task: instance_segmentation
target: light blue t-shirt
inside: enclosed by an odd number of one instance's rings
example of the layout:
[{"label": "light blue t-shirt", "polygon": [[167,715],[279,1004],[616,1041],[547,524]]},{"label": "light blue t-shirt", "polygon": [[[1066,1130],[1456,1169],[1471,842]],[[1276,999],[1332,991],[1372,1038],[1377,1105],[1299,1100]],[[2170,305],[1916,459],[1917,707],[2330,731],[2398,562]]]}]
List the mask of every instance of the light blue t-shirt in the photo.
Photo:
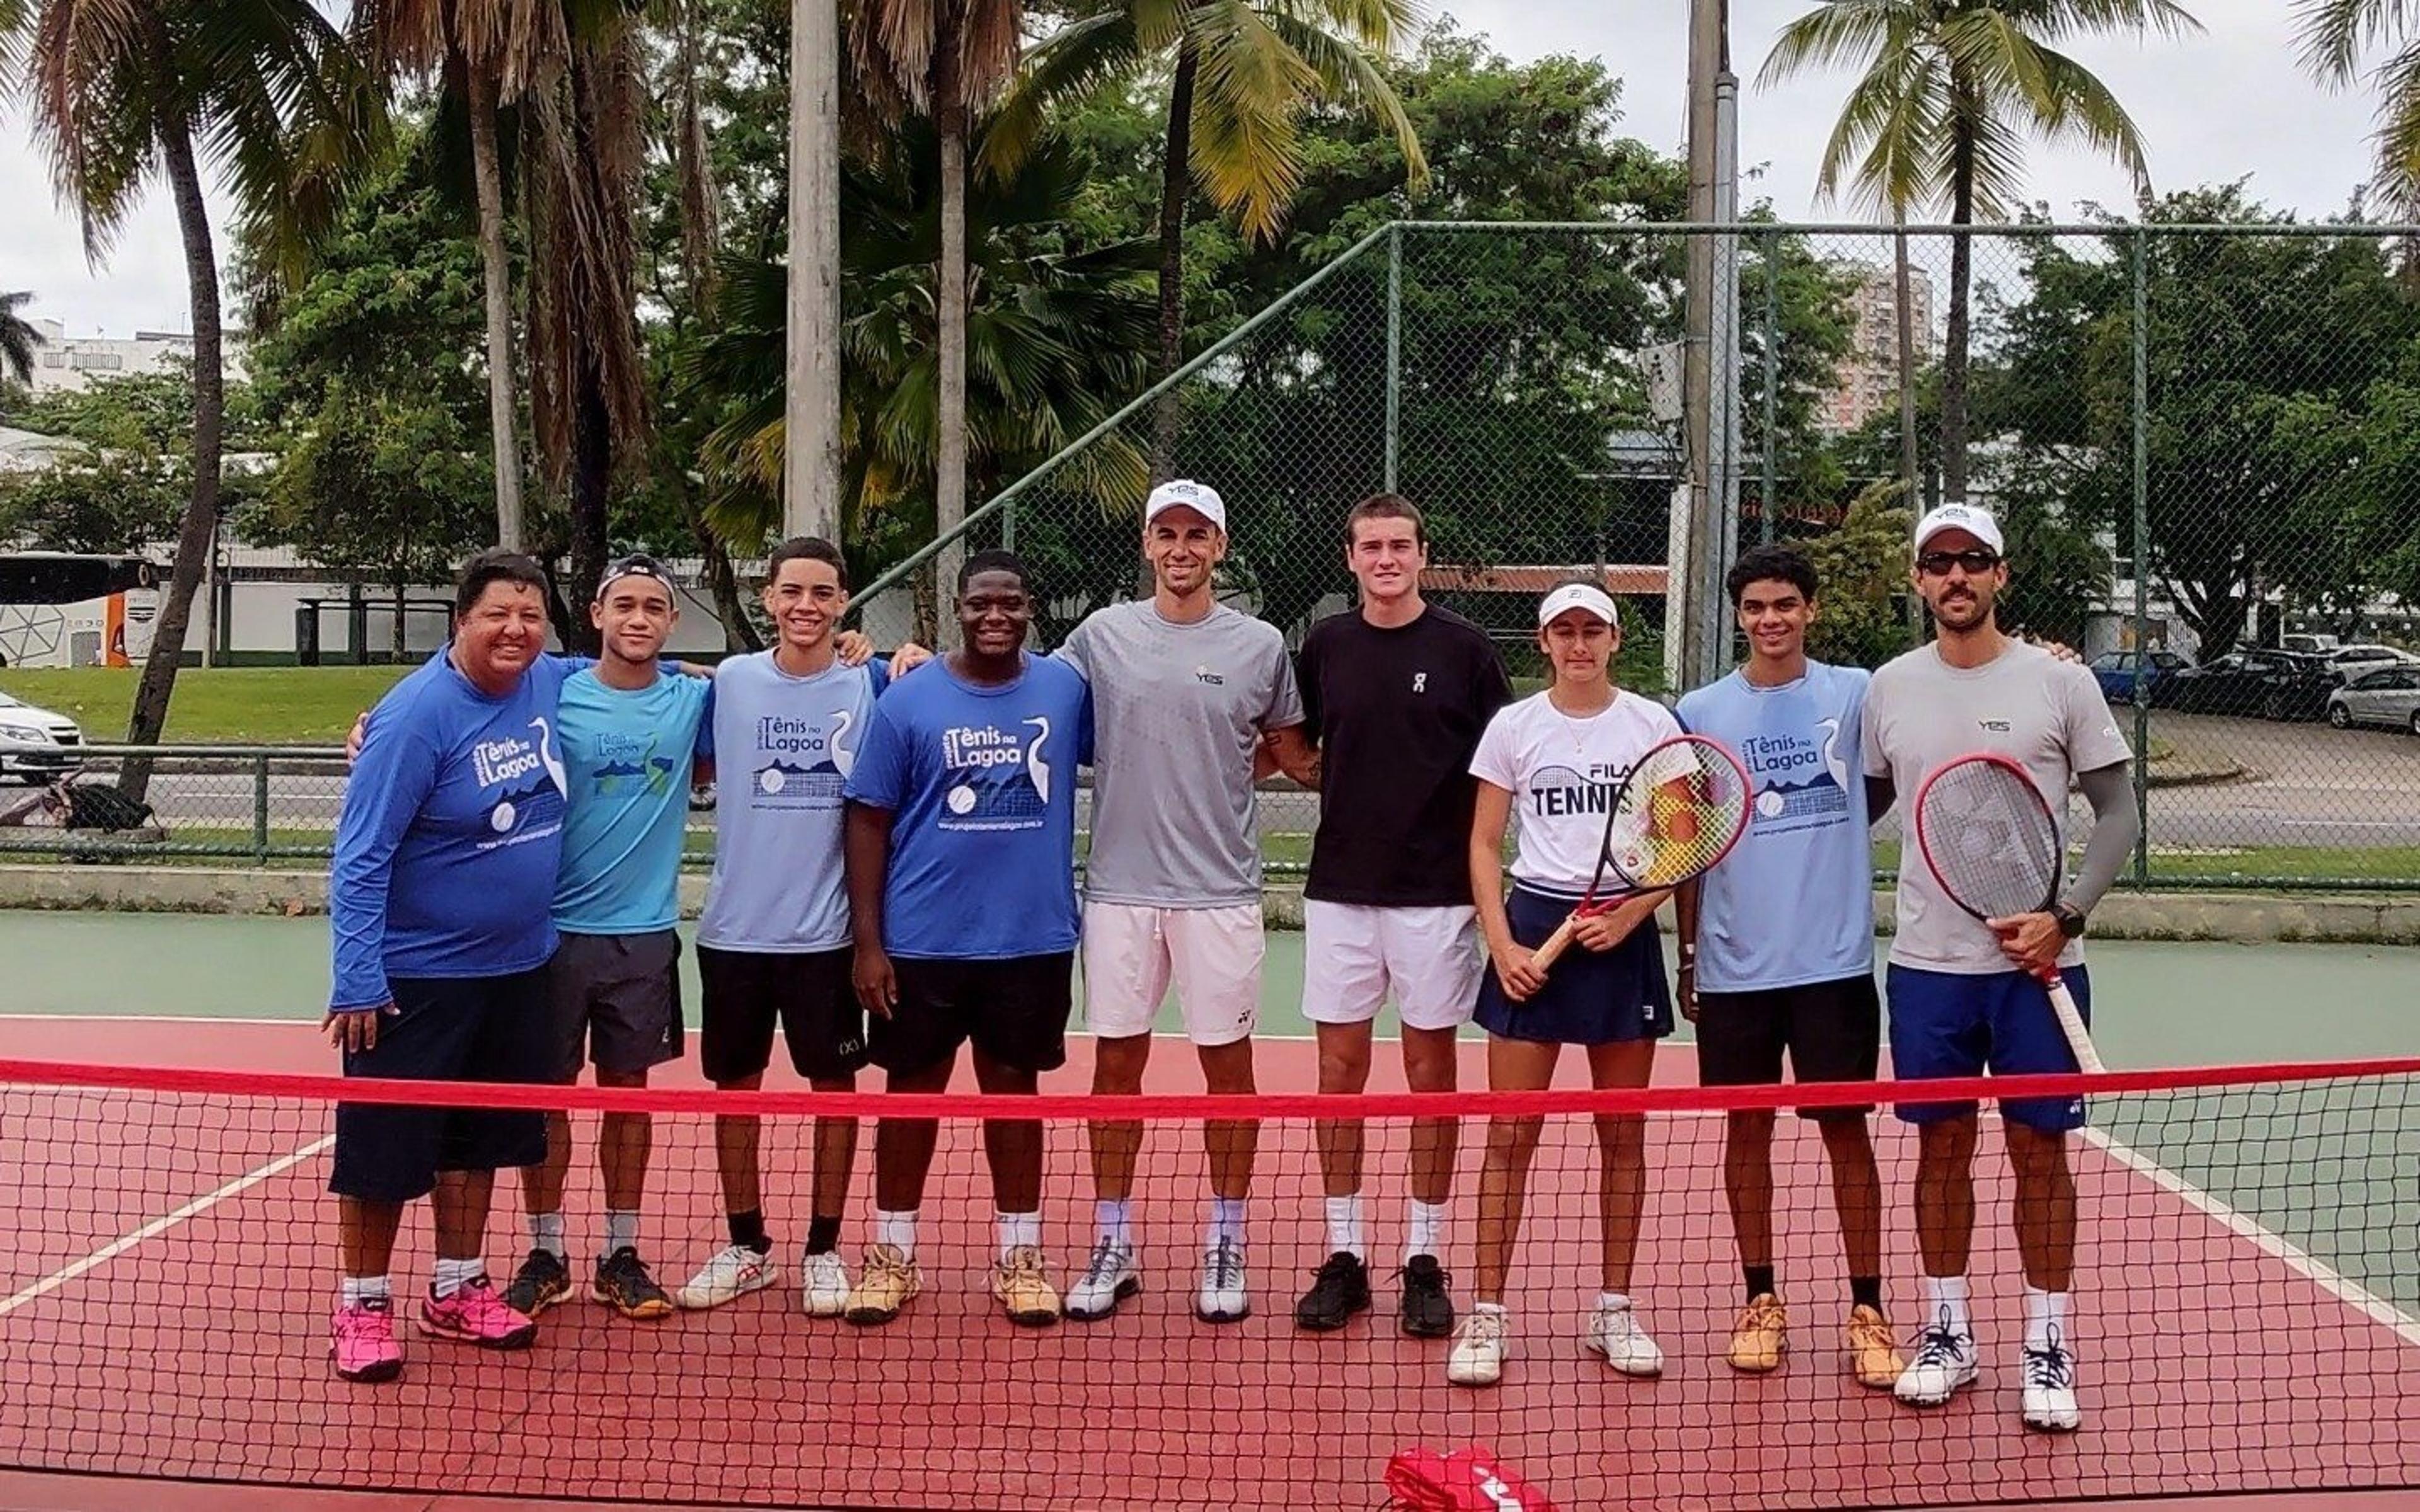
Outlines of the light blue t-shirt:
[{"label": "light blue t-shirt", "polygon": [[711,753],[705,720],[714,684],[706,678],[661,671],[644,689],[622,690],[601,682],[592,667],[566,679],[560,692],[558,728],[569,788],[562,856],[551,912],[557,929],[586,934],[636,934],[673,929],[677,919],[678,878],[693,754]]},{"label": "light blue t-shirt", "polygon": [[1850,978],[1871,972],[1873,949],[1872,862],[1859,741],[1869,672],[1810,661],[1803,679],[1776,687],[1756,687],[1739,671],[1680,699],[1677,713],[1684,729],[1721,740],[1737,753],[1748,771],[1753,806],[1751,825],[1740,844],[1702,882],[1696,975],[1701,992],[1730,992],[1778,988]]},{"label": "light blue t-shirt", "polygon": [[984,687],[959,681],[940,658],[894,684],[879,703],[845,790],[848,800],[893,812],[883,910],[884,949],[910,958],[1000,960],[1072,951],[1078,939],[1078,916],[1073,872],[1077,768],[1092,759],[1092,702],[1086,679],[1058,658],[1027,656],[1023,674],[1006,686]]},{"label": "light blue t-shirt", "polygon": [[853,670],[837,664],[812,677],[794,677],[781,671],[769,651],[724,660],[717,669],[710,739],[717,770],[715,861],[697,936],[701,946],[737,951],[795,954],[836,949],[851,942],[843,858],[844,782],[852,769],[889,672],[880,659]]}]

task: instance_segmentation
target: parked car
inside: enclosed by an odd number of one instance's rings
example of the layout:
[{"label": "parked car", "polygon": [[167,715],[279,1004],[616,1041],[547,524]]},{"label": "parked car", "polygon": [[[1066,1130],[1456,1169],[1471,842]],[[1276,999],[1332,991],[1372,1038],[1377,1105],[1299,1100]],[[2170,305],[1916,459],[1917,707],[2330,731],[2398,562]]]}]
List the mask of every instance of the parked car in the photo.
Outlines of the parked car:
[{"label": "parked car", "polygon": [[2280,648],[2286,651],[2311,654],[2323,654],[2335,651],[2340,644],[2339,638],[2332,634],[2317,633],[2288,633],[2280,637]]},{"label": "parked car", "polygon": [[2338,677],[2348,681],[2365,672],[2385,666],[2420,664],[2420,657],[2395,648],[2374,644],[2358,644],[2335,648],[2321,654],[2321,658]]},{"label": "parked car", "polygon": [[2406,730],[2420,736],[2420,667],[2399,664],[2356,673],[2349,682],[2328,694],[2325,716],[2332,726],[2342,729],[2354,725],[2381,725]]},{"label": "parked car", "polygon": [[2322,717],[2328,694],[2337,681],[2321,657],[2288,652],[2255,650],[2230,653],[2202,665],[2180,669],[2160,679],[2152,702],[2181,711],[2293,721]]},{"label": "parked car", "polygon": [[2104,699],[2114,702],[2131,702],[2135,695],[2139,661],[2141,684],[2147,702],[2157,703],[2159,684],[2191,664],[2178,653],[2155,649],[2147,654],[2134,651],[2113,651],[2097,657],[2089,665]]},{"label": "parked car", "polygon": [[26,703],[0,692],[0,780],[15,778],[36,782],[50,782],[64,775],[81,770],[84,764],[80,727],[66,717]]}]

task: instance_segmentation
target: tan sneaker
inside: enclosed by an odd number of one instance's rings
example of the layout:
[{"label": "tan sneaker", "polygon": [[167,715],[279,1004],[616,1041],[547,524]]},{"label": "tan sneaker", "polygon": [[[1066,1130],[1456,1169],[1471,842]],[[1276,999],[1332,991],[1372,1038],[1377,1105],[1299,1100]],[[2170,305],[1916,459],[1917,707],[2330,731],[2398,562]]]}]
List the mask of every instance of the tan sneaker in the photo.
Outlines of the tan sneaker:
[{"label": "tan sneaker", "polygon": [[861,1275],[848,1295],[843,1316],[847,1322],[861,1326],[885,1324],[894,1319],[904,1305],[921,1292],[921,1273],[915,1262],[895,1246],[879,1243],[868,1251]]},{"label": "tan sneaker", "polygon": [[1026,1327],[1044,1327],[1055,1322],[1061,1315],[1061,1298],[1047,1277],[1044,1258],[1039,1249],[1020,1245],[992,1268],[991,1291],[1012,1323]]},{"label": "tan sneaker", "polygon": [[1854,1378],[1860,1385],[1871,1389],[1891,1389],[1905,1367],[1892,1327],[1876,1308],[1861,1304],[1853,1307],[1847,1329],[1847,1344]]},{"label": "tan sneaker", "polygon": [[1770,1293],[1760,1294],[1740,1313],[1727,1355],[1728,1362],[1733,1369],[1750,1373],[1766,1373],[1777,1367],[1787,1348],[1787,1312],[1779,1298]]}]

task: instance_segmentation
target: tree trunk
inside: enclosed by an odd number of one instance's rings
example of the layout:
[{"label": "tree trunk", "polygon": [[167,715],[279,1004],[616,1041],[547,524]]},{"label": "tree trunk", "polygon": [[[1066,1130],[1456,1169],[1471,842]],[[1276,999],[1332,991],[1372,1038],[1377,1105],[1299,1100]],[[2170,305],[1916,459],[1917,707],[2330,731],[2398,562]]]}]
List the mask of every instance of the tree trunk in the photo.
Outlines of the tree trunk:
[{"label": "tree trunk", "polygon": [[[194,339],[193,376],[194,400],[192,492],[180,527],[166,592],[159,606],[152,641],[134,697],[127,733],[128,744],[151,745],[162,739],[196,594],[205,575],[218,516],[225,396],[219,278],[208,213],[187,122],[169,114],[161,128],[159,145],[176,208],[187,269]],[[143,801],[153,767],[149,760],[136,759],[120,767],[119,788],[130,800]]]},{"label": "tree trunk", "polygon": [[701,550],[702,573],[724,632],[726,649],[734,654],[763,650],[763,642],[748,614],[729,552],[720,536],[708,526],[690,486],[684,479],[676,483],[684,520]]},{"label": "tree trunk", "polygon": [[1913,506],[1918,498],[1918,455],[1916,424],[1916,363],[1910,256],[1908,239],[1903,230],[1895,237],[1895,303],[1902,505]]},{"label": "tree trunk", "polygon": [[[1185,330],[1184,285],[1184,240],[1189,199],[1190,119],[1199,63],[1196,49],[1189,40],[1181,45],[1172,83],[1165,147],[1159,218],[1159,347],[1153,378],[1156,383],[1182,364]],[[1174,477],[1182,417],[1181,393],[1172,389],[1156,399],[1150,473],[1155,484]]]},{"label": "tree trunk", "polygon": [[517,551],[526,548],[518,432],[509,264],[506,250],[498,133],[498,89],[494,75],[480,66],[465,69],[486,311],[488,375],[499,545]]},{"label": "tree trunk", "polygon": [[571,480],[568,605],[571,610],[564,640],[568,648],[582,655],[597,655],[599,634],[582,608],[590,601],[602,578],[609,551],[609,511],[613,471],[613,434],[611,415],[593,360],[581,362],[573,419],[573,464]]},{"label": "tree trunk", "polygon": [[784,415],[783,534],[823,536],[839,545],[842,539],[840,222],[840,108],[842,70],[837,0],[790,0],[791,27]]},{"label": "tree trunk", "polygon": [[937,535],[947,543],[934,561],[937,597],[954,597],[958,569],[966,555],[963,542],[952,538],[967,515],[968,423],[967,325],[969,310],[966,209],[966,138],[968,114],[961,105],[944,106],[940,120],[941,245],[938,300],[939,403],[936,475]]},{"label": "tree trunk", "polygon": [[[1944,502],[1966,502],[1968,490],[1967,444],[1967,397],[1971,264],[1971,238],[1962,230],[1952,235],[1950,285],[1942,379],[1941,444]],[[1970,131],[1953,120],[1951,150],[1952,224],[1962,228],[1973,224],[1974,141]]]}]

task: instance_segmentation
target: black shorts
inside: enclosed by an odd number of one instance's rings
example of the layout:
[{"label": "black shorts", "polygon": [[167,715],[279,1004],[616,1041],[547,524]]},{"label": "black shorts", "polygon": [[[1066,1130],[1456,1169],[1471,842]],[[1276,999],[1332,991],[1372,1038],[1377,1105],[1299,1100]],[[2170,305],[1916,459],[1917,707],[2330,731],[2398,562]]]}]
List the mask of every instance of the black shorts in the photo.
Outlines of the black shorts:
[{"label": "black shorts", "polygon": [[960,1045],[971,1040],[981,1054],[1008,1068],[1037,1074],[1061,1068],[1066,1059],[1064,1032],[1072,1011],[1073,951],[996,960],[892,959],[900,997],[890,1017],[875,1016],[870,1022],[871,1059],[887,1071],[903,1074],[922,1071],[953,1057]]},{"label": "black shorts", "polygon": [[768,1066],[777,1021],[787,1042],[794,1070],[811,1082],[850,1079],[867,1062],[864,1020],[851,981],[853,949],[791,953],[723,950],[700,944],[697,952],[702,993],[700,1066],[708,1080],[720,1085],[759,1076]]},{"label": "black shorts", "polygon": [[[389,979],[396,1012],[381,1018],[375,1046],[345,1054],[343,1074],[356,1078],[535,1084],[551,1080],[555,1052],[546,1015],[546,971],[540,968],[485,979]],[[546,1157],[546,1120],[543,1112],[340,1103],[335,1109],[335,1137],[330,1189],[339,1195],[375,1202],[407,1202],[429,1194],[440,1171],[484,1171],[539,1164]]]},{"label": "black shorts", "polygon": [[[1851,978],[1776,989],[1699,994],[1698,1043],[1701,1084],[1708,1086],[1762,1086],[1781,1083],[1786,1052],[1792,1074],[1800,1083],[1872,1082],[1878,1074],[1882,1008],[1873,977],[1866,972]],[[1811,1118],[1863,1116],[1872,1105],[1801,1109]]]},{"label": "black shorts", "polygon": [[548,968],[550,1024],[556,1046],[557,1081],[575,1082],[582,1065],[592,1058],[600,1071],[632,1075],[680,1057],[683,1047],[678,966],[681,941],[674,930],[639,934],[611,935],[563,933]]}]

